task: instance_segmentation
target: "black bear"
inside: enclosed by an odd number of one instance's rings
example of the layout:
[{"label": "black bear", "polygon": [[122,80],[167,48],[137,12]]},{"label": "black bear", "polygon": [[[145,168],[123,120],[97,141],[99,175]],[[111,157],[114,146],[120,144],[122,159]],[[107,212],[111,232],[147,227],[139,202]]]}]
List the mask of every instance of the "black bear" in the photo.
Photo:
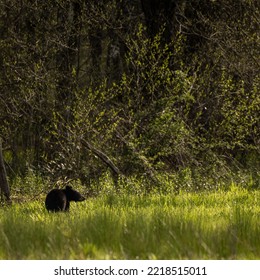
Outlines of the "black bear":
[{"label": "black bear", "polygon": [[49,192],[46,197],[45,204],[47,210],[50,211],[54,212],[63,211],[68,211],[70,206],[70,201],[74,201],[76,202],[80,201],[84,201],[85,199],[80,193],[74,190],[73,190],[71,186],[66,186],[65,189],[54,189]]}]

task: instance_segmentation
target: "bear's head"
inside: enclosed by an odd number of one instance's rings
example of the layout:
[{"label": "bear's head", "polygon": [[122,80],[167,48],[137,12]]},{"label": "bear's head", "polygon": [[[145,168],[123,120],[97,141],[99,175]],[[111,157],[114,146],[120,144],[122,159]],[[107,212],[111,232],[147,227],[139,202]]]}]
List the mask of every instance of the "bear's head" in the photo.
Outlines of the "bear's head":
[{"label": "bear's head", "polygon": [[69,202],[70,201],[84,201],[85,199],[82,195],[71,187],[72,186],[67,185],[65,189],[66,196]]}]

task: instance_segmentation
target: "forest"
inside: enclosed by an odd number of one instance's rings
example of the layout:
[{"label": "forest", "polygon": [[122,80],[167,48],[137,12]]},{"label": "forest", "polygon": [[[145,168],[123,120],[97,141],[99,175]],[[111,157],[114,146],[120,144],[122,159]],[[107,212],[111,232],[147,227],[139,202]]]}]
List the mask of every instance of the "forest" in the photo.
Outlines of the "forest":
[{"label": "forest", "polygon": [[[255,188],[259,186],[260,149],[259,40],[259,1],[251,0],[105,0],[48,0],[44,1],[30,0],[0,0],[0,136],[2,140],[4,161],[11,189],[23,192],[28,178],[40,178],[51,184],[76,180],[93,192],[102,189],[101,182],[111,179],[115,187],[130,186],[136,181],[145,193],[154,190],[165,191],[168,181],[172,181],[175,189],[200,190],[214,188],[227,181],[237,181],[243,186]],[[29,188],[37,188],[37,184],[31,184]]]}]

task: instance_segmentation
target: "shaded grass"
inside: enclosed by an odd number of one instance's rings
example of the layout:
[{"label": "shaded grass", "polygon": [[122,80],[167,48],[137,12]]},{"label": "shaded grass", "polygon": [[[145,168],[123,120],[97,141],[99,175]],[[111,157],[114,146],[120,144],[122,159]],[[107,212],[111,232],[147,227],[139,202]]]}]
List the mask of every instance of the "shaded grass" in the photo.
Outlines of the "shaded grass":
[{"label": "shaded grass", "polygon": [[190,193],[181,193],[177,195],[153,195],[147,196],[127,195],[123,194],[119,196],[113,193],[90,199],[82,203],[72,204],[70,213],[47,213],[41,201],[19,204],[0,209],[0,259],[7,259],[260,259],[260,209],[259,205],[260,197],[260,191],[250,191],[234,187],[229,191]]}]

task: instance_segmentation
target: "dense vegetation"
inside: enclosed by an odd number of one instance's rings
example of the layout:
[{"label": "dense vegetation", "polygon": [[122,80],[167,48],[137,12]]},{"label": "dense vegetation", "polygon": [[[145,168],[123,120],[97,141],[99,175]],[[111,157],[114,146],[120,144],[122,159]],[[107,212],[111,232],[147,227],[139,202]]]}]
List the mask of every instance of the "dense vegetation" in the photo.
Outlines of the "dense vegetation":
[{"label": "dense vegetation", "polygon": [[37,175],[53,182],[60,180],[77,179],[90,188],[111,171],[115,182],[120,178],[129,182],[127,178],[142,180],[145,189],[160,188],[169,180],[175,182],[177,187],[184,184],[185,188],[206,188],[227,179],[240,180],[257,187],[259,182],[259,110],[260,106],[259,83],[259,1],[245,0],[181,0],[169,1],[126,0],[116,1],[70,0],[40,1],[28,0],[20,1],[0,0],[0,135],[3,139],[4,155],[8,175],[12,186],[24,178]]}]

